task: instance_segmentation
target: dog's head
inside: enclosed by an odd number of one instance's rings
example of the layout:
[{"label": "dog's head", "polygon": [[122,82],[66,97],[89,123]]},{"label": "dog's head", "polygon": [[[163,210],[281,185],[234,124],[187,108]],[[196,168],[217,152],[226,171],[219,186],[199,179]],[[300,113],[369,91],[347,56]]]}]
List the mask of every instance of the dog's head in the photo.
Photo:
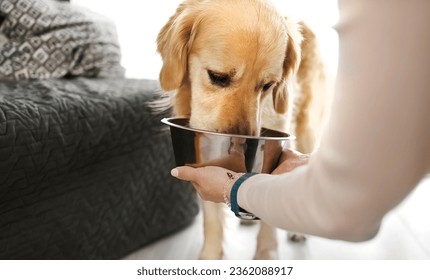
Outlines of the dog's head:
[{"label": "dog's head", "polygon": [[264,98],[272,94],[274,110],[281,114],[287,112],[289,95],[287,90],[289,77],[294,73],[300,62],[300,51],[301,35],[296,24],[279,15],[273,7],[265,1],[237,0],[186,0],[179,7],[160,32],[157,39],[158,51],[162,56],[163,64],[160,74],[160,85],[166,91],[176,91],[177,95],[174,104],[176,114],[190,117],[191,127],[223,132],[255,135],[259,133]]}]

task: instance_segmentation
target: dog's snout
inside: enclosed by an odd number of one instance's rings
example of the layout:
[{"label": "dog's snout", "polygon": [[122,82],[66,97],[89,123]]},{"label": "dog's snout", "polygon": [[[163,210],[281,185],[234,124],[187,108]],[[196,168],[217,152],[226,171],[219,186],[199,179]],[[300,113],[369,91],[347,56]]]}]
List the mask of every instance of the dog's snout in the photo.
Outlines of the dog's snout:
[{"label": "dog's snout", "polygon": [[245,102],[241,104],[238,101],[234,103],[239,105],[233,110],[223,111],[219,117],[220,121],[222,119],[223,121],[217,123],[221,126],[218,127],[225,133],[243,135],[258,136],[259,132],[259,128],[258,113],[254,109],[255,106],[249,106],[250,102]]},{"label": "dog's snout", "polygon": [[225,133],[243,135],[249,135],[254,136],[258,135],[258,131],[257,130],[250,122],[245,120],[241,120],[240,122],[235,123],[235,125],[230,126],[225,132],[224,130]]}]

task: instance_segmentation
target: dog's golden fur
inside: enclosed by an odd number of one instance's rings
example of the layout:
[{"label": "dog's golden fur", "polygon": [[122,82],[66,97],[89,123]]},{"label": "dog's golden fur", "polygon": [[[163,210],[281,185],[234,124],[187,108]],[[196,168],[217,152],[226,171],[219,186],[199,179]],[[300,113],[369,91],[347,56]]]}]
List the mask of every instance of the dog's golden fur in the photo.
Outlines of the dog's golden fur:
[{"label": "dog's golden fur", "polygon": [[[176,12],[161,30],[157,38],[158,50],[162,57],[163,64],[160,74],[160,84],[164,91],[175,91],[173,106],[175,115],[189,117],[191,127],[221,132],[257,135],[262,126],[293,132],[297,137],[297,149],[306,153],[312,151],[320,129],[325,107],[323,88],[324,82],[324,66],[319,55],[315,37],[311,30],[305,25],[280,16],[272,5],[264,0],[186,0],[177,8]],[[217,204],[204,202],[205,241],[200,258],[222,258],[222,212]],[[276,258],[276,237],[273,229],[263,223],[258,237],[255,258],[260,259]]]}]

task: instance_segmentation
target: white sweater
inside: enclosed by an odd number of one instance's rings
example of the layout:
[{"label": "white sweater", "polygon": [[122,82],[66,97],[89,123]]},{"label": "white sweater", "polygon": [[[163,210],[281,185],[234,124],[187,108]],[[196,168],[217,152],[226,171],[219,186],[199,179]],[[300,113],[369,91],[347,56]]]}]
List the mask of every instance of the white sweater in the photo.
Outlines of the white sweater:
[{"label": "white sweater", "polygon": [[329,124],[323,135],[320,147],[311,157],[309,163],[289,173],[280,175],[257,175],[245,181],[238,191],[238,204],[274,226],[302,233],[352,241],[367,240],[376,234],[385,213],[394,207],[410,193],[430,167],[430,1],[426,0],[339,0],[340,20],[336,28],[339,34],[339,57],[338,80]]}]

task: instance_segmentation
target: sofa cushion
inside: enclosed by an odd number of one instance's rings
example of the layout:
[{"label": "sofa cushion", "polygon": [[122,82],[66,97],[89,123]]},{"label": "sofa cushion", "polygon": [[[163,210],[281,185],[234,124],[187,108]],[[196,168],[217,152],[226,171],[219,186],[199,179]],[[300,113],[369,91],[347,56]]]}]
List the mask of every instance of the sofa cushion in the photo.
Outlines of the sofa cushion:
[{"label": "sofa cushion", "polygon": [[94,13],[82,7],[65,2],[48,0],[6,0],[0,2],[0,80],[11,80],[56,78],[68,76],[104,77],[123,76],[124,70],[120,64],[121,55],[115,27],[112,21],[100,15]]}]

